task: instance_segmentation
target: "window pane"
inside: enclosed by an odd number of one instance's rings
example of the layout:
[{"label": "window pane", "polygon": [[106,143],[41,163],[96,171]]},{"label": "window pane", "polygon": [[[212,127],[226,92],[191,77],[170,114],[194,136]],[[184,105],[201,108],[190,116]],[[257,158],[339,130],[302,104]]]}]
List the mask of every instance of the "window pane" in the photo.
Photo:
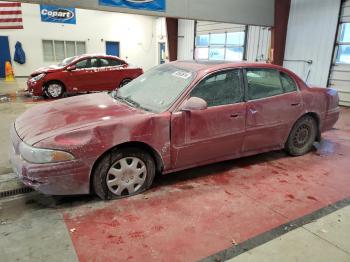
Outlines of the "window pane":
[{"label": "window pane", "polygon": [[86,53],[86,47],[85,42],[76,42],[77,48],[77,55],[81,55]]},{"label": "window pane", "polygon": [[241,82],[239,70],[231,70],[228,71],[217,73],[208,77],[199,83],[197,87],[191,92],[191,97],[198,97],[204,99],[208,103],[208,107],[230,104],[241,102],[243,98],[242,93]]},{"label": "window pane", "polygon": [[108,59],[109,63],[109,66],[117,66],[122,64],[121,61],[114,59]]},{"label": "window pane", "polygon": [[229,47],[227,48],[226,49],[226,55],[225,60],[234,61],[242,61],[243,59],[244,48],[242,47]]},{"label": "window pane", "polygon": [[286,93],[287,92],[292,92],[297,90],[296,84],[294,80],[286,74],[282,72],[281,73],[281,79],[283,87]]},{"label": "window pane", "polygon": [[88,63],[88,59],[84,59],[86,60],[82,60],[76,63],[76,67],[79,69],[83,68],[87,68]]},{"label": "window pane", "polygon": [[350,45],[341,45],[338,47],[338,51],[336,61],[337,63],[341,63],[350,64]]},{"label": "window pane", "polygon": [[53,41],[49,40],[44,40],[42,41],[43,45],[44,61],[54,61],[54,56]]},{"label": "window pane", "polygon": [[66,59],[65,54],[64,41],[54,41],[55,51],[56,61],[62,61],[65,57]]},{"label": "window pane", "polygon": [[196,48],[195,51],[195,58],[199,60],[208,60],[209,50],[209,48]]},{"label": "window pane", "polygon": [[67,57],[71,57],[75,56],[75,42],[73,41],[67,41],[66,44],[66,49]]},{"label": "window pane", "polygon": [[234,45],[243,46],[244,44],[245,36],[245,32],[236,32],[232,33],[227,33],[227,45]]},{"label": "window pane", "polygon": [[221,34],[211,34],[210,37],[210,45],[225,45],[226,35],[227,34],[223,33]]},{"label": "window pane", "polygon": [[100,67],[108,67],[109,65],[109,63],[107,59],[105,59],[101,58],[100,61]]},{"label": "window pane", "polygon": [[97,58],[93,58],[91,59],[91,63],[90,67],[98,67],[98,59]]},{"label": "window pane", "polygon": [[196,46],[209,46],[209,35],[199,35],[201,36],[197,36],[196,41]]},{"label": "window pane", "polygon": [[248,85],[248,97],[250,100],[268,97],[284,93],[281,84],[279,72],[275,70],[263,69],[246,69],[246,73]]},{"label": "window pane", "polygon": [[339,42],[350,42],[350,23],[343,23],[341,26],[340,31],[340,35]]},{"label": "window pane", "polygon": [[225,56],[225,48],[213,48],[211,47],[209,51],[209,60],[224,60]]}]

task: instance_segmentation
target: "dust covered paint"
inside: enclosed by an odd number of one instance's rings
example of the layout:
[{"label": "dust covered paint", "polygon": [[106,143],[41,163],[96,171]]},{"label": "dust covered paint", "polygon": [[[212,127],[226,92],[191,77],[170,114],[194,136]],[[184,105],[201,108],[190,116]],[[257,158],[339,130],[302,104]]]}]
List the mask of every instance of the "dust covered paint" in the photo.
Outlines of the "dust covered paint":
[{"label": "dust covered paint", "polygon": [[[152,157],[159,172],[167,173],[216,162],[283,148],[294,125],[301,117],[307,114],[313,117],[317,123],[318,134],[332,128],[339,116],[338,95],[333,89],[310,88],[298,77],[290,71],[274,65],[254,63],[199,63],[191,61],[171,63],[157,67],[158,72],[155,78],[159,86],[147,86],[147,82],[152,76],[152,70],[130,84],[137,85],[143,85],[148,88],[142,93],[135,95],[132,100],[126,95],[134,86],[129,85],[121,89],[122,97],[102,93],[73,97],[39,105],[30,109],[17,119],[12,129],[13,152],[11,157],[14,170],[27,185],[47,194],[90,194],[91,175],[96,164],[102,156],[114,148],[136,147],[147,151]],[[242,78],[242,90],[248,89],[243,77],[248,68],[272,70],[286,74],[296,83],[298,90],[265,98],[252,100],[248,99],[246,90],[241,101],[222,105],[209,106],[202,110],[194,110],[203,103],[193,103],[193,110],[182,110],[190,99],[192,90],[214,74],[228,70],[237,70]],[[32,163],[23,159],[19,148],[21,143],[37,148],[54,150],[72,155],[74,160],[43,164]]]}]

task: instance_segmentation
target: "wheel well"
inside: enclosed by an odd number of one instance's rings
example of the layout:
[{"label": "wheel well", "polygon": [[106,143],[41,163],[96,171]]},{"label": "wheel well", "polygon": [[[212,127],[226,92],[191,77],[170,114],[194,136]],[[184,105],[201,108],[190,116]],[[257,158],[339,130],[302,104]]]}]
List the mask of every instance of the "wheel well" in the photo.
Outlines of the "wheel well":
[{"label": "wheel well", "polygon": [[320,124],[320,119],[317,113],[313,112],[309,112],[305,114],[302,117],[307,115],[310,116],[315,119],[317,126],[317,132],[316,141],[320,142],[321,138],[321,134],[320,129],[321,131]]},{"label": "wheel well", "polygon": [[163,162],[161,157],[158,153],[157,151],[147,144],[142,142],[132,141],[134,142],[128,142],[120,144],[111,148],[105,152],[95,161],[91,170],[89,184],[90,182],[90,192],[93,192],[92,184],[93,174],[97,164],[104,156],[114,150],[128,148],[138,148],[143,150],[150,154],[151,156],[154,160],[156,167],[156,169],[157,173],[161,173],[163,169]]}]

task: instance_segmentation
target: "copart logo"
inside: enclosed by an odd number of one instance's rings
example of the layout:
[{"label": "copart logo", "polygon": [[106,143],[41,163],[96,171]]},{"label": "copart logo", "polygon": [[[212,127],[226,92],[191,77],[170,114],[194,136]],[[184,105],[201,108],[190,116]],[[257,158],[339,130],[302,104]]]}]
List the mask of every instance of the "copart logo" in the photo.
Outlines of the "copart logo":
[{"label": "copart logo", "polygon": [[74,17],[74,13],[72,11],[61,8],[60,8],[56,10],[52,10],[42,9],[41,14],[50,18],[58,20],[66,20],[70,19]]}]

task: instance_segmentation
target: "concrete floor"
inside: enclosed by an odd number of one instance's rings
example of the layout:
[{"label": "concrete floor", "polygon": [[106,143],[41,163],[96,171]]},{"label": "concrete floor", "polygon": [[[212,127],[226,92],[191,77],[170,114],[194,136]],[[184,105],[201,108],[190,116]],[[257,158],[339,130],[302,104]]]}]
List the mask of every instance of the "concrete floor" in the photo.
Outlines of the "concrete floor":
[{"label": "concrete floor", "polygon": [[[280,151],[229,161],[156,178],[154,186],[146,193],[133,197],[116,201],[104,202],[92,196],[56,198],[35,193],[0,199],[0,247],[1,261],[184,261],[222,261],[234,257],[232,261],[350,261],[350,206],[350,177],[349,173],[350,137],[350,109],[344,108],[335,129],[325,134],[318,150],[301,157],[291,157]],[[0,132],[0,175],[10,171],[7,157],[9,144],[8,127],[15,117],[33,104],[31,99],[13,96],[12,102],[0,104],[1,127]],[[23,86],[23,82],[5,88],[0,82],[0,89],[12,94]]]}]

